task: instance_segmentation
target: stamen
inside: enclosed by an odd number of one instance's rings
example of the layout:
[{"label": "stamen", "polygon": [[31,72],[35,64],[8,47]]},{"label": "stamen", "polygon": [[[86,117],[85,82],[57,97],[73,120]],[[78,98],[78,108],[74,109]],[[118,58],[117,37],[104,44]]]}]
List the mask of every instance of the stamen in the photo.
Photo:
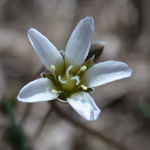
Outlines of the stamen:
[{"label": "stamen", "polygon": [[66,75],[68,79],[69,77],[69,71],[74,67],[72,65],[68,67],[66,71]]},{"label": "stamen", "polygon": [[85,65],[83,66],[79,69],[83,72],[88,69],[87,68]]},{"label": "stamen", "polygon": [[51,65],[50,68],[54,77],[55,81],[57,82],[56,74],[55,73],[56,67],[53,65]]},{"label": "stamen", "polygon": [[87,70],[87,68],[84,64],[77,73],[78,76],[81,72],[83,72]]},{"label": "stamen", "polygon": [[52,88],[51,93],[55,94],[59,94],[63,92],[62,91],[58,91],[54,89],[53,90]]},{"label": "stamen", "polygon": [[53,90],[52,88],[51,93],[56,94],[58,94],[58,91],[54,89]]},{"label": "stamen", "polygon": [[62,91],[57,91],[58,94],[63,93]]},{"label": "stamen", "polygon": [[72,80],[76,80],[76,85],[79,85],[80,81],[80,80],[79,76],[75,76],[70,79]]},{"label": "stamen", "polygon": [[59,83],[60,81],[63,85],[64,84],[68,82],[68,80],[66,81],[62,80],[61,76],[58,76]]},{"label": "stamen", "polygon": [[53,65],[51,65],[50,68],[53,72],[56,70],[55,66]]},{"label": "stamen", "polygon": [[86,91],[88,88],[88,87],[82,84],[82,86],[81,84],[82,89]]}]

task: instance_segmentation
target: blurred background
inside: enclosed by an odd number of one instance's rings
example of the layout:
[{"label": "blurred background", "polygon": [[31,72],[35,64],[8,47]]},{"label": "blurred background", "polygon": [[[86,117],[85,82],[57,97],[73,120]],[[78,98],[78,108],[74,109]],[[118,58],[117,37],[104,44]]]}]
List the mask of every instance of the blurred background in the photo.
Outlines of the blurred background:
[{"label": "blurred background", "polygon": [[[0,150],[27,150],[31,149],[36,150],[110,150],[149,150],[150,148],[150,57],[150,1],[146,0],[55,0],[0,0]],[[38,77],[37,74],[42,71],[43,66],[33,49],[27,37],[27,32],[30,27],[35,28],[47,37],[60,50],[65,48],[68,39],[74,28],[79,21],[86,16],[93,16],[95,23],[95,27],[94,40],[102,40],[108,43],[105,46],[102,54],[97,61],[116,60],[126,62],[133,71],[132,77],[119,81],[115,82],[96,88],[92,95],[97,105],[102,111],[97,121],[88,122],[79,116],[69,105],[57,104],[53,112],[47,102],[43,102],[31,104],[22,103],[17,101],[16,97],[19,91],[25,84]]]}]

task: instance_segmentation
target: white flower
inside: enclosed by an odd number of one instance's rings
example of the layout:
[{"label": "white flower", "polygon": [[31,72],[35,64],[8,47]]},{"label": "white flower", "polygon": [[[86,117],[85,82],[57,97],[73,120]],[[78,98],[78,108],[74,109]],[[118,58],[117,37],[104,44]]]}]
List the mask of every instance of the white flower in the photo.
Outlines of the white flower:
[{"label": "white flower", "polygon": [[94,30],[94,21],[92,17],[86,17],[79,22],[77,26],[74,30],[67,44],[66,49],[63,53],[57,50],[57,48],[44,36],[35,29],[30,29],[28,32],[28,36],[31,43],[40,59],[45,66],[49,71],[49,73],[44,73],[42,78],[33,81],[28,84],[21,89],[18,96],[18,100],[24,102],[31,102],[47,101],[51,100],[56,99],[63,102],[69,103],[75,111],[77,111],[81,116],[87,120],[96,120],[100,113],[100,109],[96,105],[92,98],[89,94],[93,89],[93,88],[104,84],[131,76],[132,72],[128,65],[122,62],[116,61],[108,61],[104,62],[91,66],[92,59],[86,62],[84,62],[88,54],[91,44],[93,36]]}]

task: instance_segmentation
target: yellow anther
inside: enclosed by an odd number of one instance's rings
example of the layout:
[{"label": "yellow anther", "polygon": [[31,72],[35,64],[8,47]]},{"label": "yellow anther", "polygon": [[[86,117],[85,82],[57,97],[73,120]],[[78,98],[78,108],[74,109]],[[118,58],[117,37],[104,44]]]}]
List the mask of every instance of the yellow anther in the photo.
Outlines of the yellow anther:
[{"label": "yellow anther", "polygon": [[86,69],[87,71],[87,67],[85,65],[81,67],[80,70],[84,72]]},{"label": "yellow anther", "polygon": [[56,69],[54,65],[51,65],[50,68],[52,71],[55,71]]},{"label": "yellow anther", "polygon": [[82,84],[81,86],[83,90],[87,90],[88,88],[88,87]]},{"label": "yellow anther", "polygon": [[51,93],[56,94],[58,94],[58,91],[54,89],[53,90],[52,88]]}]

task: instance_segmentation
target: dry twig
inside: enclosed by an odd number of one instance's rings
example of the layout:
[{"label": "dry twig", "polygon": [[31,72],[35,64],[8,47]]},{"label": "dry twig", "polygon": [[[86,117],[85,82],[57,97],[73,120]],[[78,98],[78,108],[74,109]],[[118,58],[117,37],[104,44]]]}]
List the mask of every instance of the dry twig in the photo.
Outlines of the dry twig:
[{"label": "dry twig", "polygon": [[54,101],[51,102],[52,106],[57,113],[59,115],[74,125],[79,128],[80,128],[88,133],[97,137],[103,140],[109,144],[115,147],[119,150],[129,150],[128,148],[117,142],[112,140],[113,139],[109,138],[99,131],[94,131],[96,130],[91,129],[86,126],[75,120],[71,117],[65,113],[58,107]]}]

